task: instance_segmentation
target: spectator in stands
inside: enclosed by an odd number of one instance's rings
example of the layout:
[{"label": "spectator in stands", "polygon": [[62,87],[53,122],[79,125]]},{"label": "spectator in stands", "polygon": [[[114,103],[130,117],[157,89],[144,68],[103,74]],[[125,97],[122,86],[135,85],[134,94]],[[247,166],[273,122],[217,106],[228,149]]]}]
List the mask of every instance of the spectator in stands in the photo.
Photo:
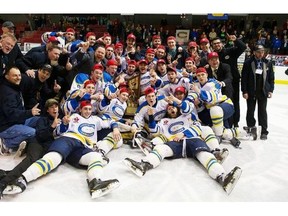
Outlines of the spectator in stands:
[{"label": "spectator in stands", "polygon": [[[23,56],[23,55],[18,44],[15,44],[13,48],[8,55],[8,62],[6,66],[6,67],[10,67],[14,65],[15,65],[15,61]],[[2,24],[2,30],[3,34],[10,33],[14,35],[15,37],[15,30],[16,28],[12,21],[7,21]]]}]

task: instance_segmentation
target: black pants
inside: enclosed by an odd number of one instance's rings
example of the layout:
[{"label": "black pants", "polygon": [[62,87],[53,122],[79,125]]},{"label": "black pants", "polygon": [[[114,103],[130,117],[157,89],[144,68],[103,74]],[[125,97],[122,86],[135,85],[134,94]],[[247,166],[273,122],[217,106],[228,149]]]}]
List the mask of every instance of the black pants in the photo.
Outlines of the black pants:
[{"label": "black pants", "polygon": [[1,178],[1,183],[8,184],[20,177],[24,171],[26,171],[29,166],[37,160],[41,158],[44,154],[46,151],[47,147],[45,147],[38,143],[38,142],[34,137],[27,142],[26,155],[26,156],[13,170],[9,171],[7,175],[2,179]]},{"label": "black pants", "polygon": [[264,95],[260,95],[262,96],[254,97],[249,96],[247,100],[247,110],[246,119],[247,125],[248,127],[252,127],[255,126],[256,122],[254,115],[256,103],[257,101],[258,111],[258,124],[262,127],[261,134],[266,134],[267,136],[268,132],[267,129],[268,127],[267,110],[266,111],[267,105],[267,97],[264,96]]},{"label": "black pants", "polygon": [[[240,102],[240,95],[239,97],[240,91],[240,82],[238,81],[239,82],[234,82],[232,83],[233,87],[233,94],[232,101],[234,105],[234,110],[233,119],[230,120],[231,124],[230,125],[232,129],[232,126],[236,127],[240,126],[238,124],[240,120],[240,105],[239,100]],[[232,121],[234,122],[231,122]]]}]

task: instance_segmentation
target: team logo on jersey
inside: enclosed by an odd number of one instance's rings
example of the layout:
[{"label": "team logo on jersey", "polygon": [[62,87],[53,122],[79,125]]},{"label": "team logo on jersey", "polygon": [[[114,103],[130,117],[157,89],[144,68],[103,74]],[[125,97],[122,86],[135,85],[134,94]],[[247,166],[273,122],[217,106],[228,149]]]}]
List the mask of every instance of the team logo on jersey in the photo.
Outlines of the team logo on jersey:
[{"label": "team logo on jersey", "polygon": [[169,121],[168,120],[164,120],[164,123],[162,124],[167,125]]},{"label": "team logo on jersey", "polygon": [[228,55],[224,57],[226,58],[225,59],[227,60],[231,57]]},{"label": "team logo on jersey", "polygon": [[95,129],[95,124],[92,124],[84,123],[80,125],[78,129],[79,133],[83,135],[88,137],[92,137],[94,135]]}]

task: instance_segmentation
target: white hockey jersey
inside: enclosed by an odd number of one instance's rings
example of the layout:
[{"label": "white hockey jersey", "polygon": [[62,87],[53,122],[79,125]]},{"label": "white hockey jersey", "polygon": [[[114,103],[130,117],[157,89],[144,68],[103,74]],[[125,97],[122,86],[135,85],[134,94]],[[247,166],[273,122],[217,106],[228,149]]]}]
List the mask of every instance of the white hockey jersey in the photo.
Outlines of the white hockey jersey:
[{"label": "white hockey jersey", "polygon": [[188,138],[199,137],[201,134],[201,125],[199,121],[196,121],[195,117],[191,114],[187,115],[183,114],[176,118],[164,118],[160,120],[157,124],[149,124],[150,132],[155,135],[157,134],[161,134],[165,136],[169,141],[173,141],[174,137],[179,133],[184,133],[185,137]]},{"label": "white hockey jersey", "polygon": [[100,117],[91,115],[89,118],[85,118],[78,114],[79,113],[75,113],[71,115],[70,120],[68,127],[63,125],[60,126],[60,131],[58,131],[58,133],[62,133],[61,136],[69,137],[74,138],[80,141],[84,145],[90,148],[93,148],[97,141],[97,131],[98,131],[104,128],[111,128],[115,126],[113,124],[117,125],[117,123],[110,118],[106,116]]}]

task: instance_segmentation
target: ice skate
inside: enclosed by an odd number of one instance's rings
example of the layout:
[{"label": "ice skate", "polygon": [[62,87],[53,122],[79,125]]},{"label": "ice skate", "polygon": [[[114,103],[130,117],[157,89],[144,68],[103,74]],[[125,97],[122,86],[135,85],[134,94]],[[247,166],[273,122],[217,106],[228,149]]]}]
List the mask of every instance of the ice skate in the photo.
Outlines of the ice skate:
[{"label": "ice skate", "polygon": [[0,139],[0,155],[4,155],[2,156],[7,155],[11,154],[10,153],[9,149],[8,149],[4,143],[4,141],[1,137]]},{"label": "ice skate", "polygon": [[8,171],[7,171],[0,169],[0,180],[6,176],[7,175]]},{"label": "ice skate", "polygon": [[222,142],[223,137],[221,136],[216,136],[216,138],[219,144],[223,143]]},{"label": "ice skate", "polygon": [[22,176],[21,176],[17,179],[16,179],[14,183],[10,185],[7,185],[7,186],[3,192],[3,194],[8,195],[12,195],[21,193],[26,189],[27,185],[27,183],[24,177]]},{"label": "ice skate", "polygon": [[15,154],[14,157],[14,159],[20,157],[24,155],[24,153],[27,143],[26,141],[22,141],[19,145],[18,149]]},{"label": "ice skate", "polygon": [[153,149],[155,145],[150,141],[152,140],[146,139],[148,138],[142,136],[141,132],[140,132],[136,134],[134,139],[134,143],[135,143],[137,147],[138,146],[145,155],[148,155]]},{"label": "ice skate", "polygon": [[0,201],[2,199],[4,190],[6,188],[6,184],[0,182]]},{"label": "ice skate", "polygon": [[233,170],[232,170],[225,176],[224,181],[222,178],[224,177],[220,176],[220,181],[218,178],[218,181],[222,186],[225,192],[229,195],[231,193],[240,177],[242,173],[242,172],[241,168],[236,166]]},{"label": "ice skate", "polygon": [[231,144],[236,148],[241,148],[240,145],[241,144],[240,140],[236,139],[238,138],[233,137],[230,141]]},{"label": "ice skate", "polygon": [[147,170],[149,170],[153,168],[153,166],[148,162],[143,161],[143,160],[140,162],[135,161],[129,158],[125,158],[123,162],[124,162],[127,167],[135,174],[140,177],[141,177],[145,174]]},{"label": "ice skate", "polygon": [[101,149],[100,149],[96,146],[95,145],[93,150],[96,152],[100,153],[102,156],[103,161],[103,165],[107,165],[110,161],[110,159],[105,155],[105,151]]},{"label": "ice skate", "polygon": [[89,182],[87,178],[87,181],[89,189],[92,199],[100,197],[105,195],[106,194],[119,187],[120,185],[119,181],[117,179],[113,179],[104,181],[95,178]]},{"label": "ice skate", "polygon": [[255,126],[251,127],[245,126],[243,128],[247,133],[248,134],[253,137],[253,140],[256,140],[257,138],[257,127]]},{"label": "ice skate", "polygon": [[229,150],[226,148],[222,148],[224,149],[219,150],[221,149],[216,149],[213,151],[212,152],[216,159],[217,159],[218,163],[222,164],[226,159],[227,158],[229,154]]}]

